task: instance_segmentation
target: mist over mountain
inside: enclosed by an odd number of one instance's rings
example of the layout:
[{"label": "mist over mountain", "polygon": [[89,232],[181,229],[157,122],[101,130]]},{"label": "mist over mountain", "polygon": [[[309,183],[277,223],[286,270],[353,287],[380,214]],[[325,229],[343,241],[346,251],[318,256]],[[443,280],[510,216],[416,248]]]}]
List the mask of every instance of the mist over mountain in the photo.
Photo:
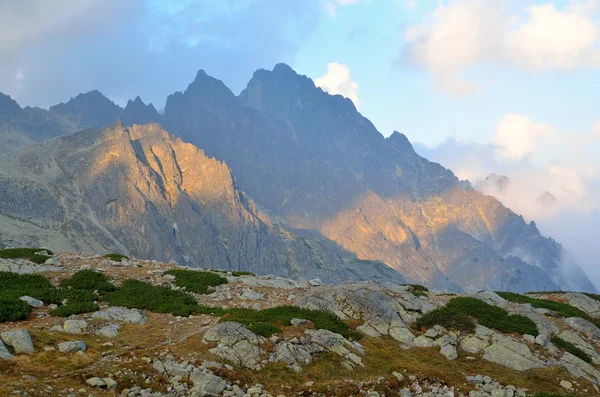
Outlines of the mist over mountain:
[{"label": "mist over mountain", "polygon": [[[71,151],[95,155],[80,157],[56,150],[68,142],[61,138],[28,149],[28,155],[6,155],[0,165],[10,203],[16,203],[24,189],[32,189],[47,206],[52,217],[46,225],[44,241],[50,241],[59,229],[65,246],[98,250],[114,247],[132,249],[139,255],[177,261],[207,268],[226,263],[231,269],[252,266],[252,271],[308,277],[318,275],[333,281],[394,274],[375,265],[384,263],[408,281],[427,284],[439,289],[474,291],[485,289],[520,291],[562,289],[595,290],[588,278],[567,256],[560,244],[542,236],[534,223],[529,223],[496,200],[460,183],[458,178],[449,170],[418,155],[405,135],[396,132],[385,139],[370,121],[362,116],[348,98],[323,92],[307,76],[301,76],[283,63],[270,70],[258,70],[238,97],[220,81],[200,71],[185,91],[169,95],[163,116],[137,98],[123,110],[97,91],[80,95],[47,111],[51,116],[79,129],[105,126],[121,119],[124,125],[135,125],[129,129],[119,124],[106,130],[83,131],[74,136]],[[233,197],[217,204],[202,205],[207,199],[182,183],[183,170],[205,187],[215,173],[203,175],[204,157],[182,160],[194,146],[226,168],[225,190],[204,189],[202,194]],[[3,219],[12,225],[10,236],[1,238],[2,242],[34,240],[40,229],[25,226],[27,214],[10,204],[1,212],[16,211]],[[23,175],[32,175],[43,169],[53,175],[60,170],[58,181],[78,181],[70,194],[40,188],[37,179],[16,174],[13,169],[20,169]],[[195,146],[169,143],[154,146],[154,141],[169,141],[158,125],[134,126],[150,122],[159,122],[166,131]],[[306,238],[311,252],[302,252],[298,243]],[[78,198],[81,202],[65,205],[66,197]],[[199,219],[184,228],[192,214]],[[185,145],[185,154],[174,148]],[[111,134],[129,139],[113,139]],[[76,167],[82,161],[87,167]]]}]

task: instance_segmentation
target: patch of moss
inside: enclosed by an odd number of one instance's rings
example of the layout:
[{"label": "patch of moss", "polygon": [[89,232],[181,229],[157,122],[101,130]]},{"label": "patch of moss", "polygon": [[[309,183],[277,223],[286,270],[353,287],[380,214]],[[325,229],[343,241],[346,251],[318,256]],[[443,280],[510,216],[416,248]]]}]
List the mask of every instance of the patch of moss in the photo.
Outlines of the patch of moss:
[{"label": "patch of moss", "polygon": [[128,256],[116,253],[110,253],[104,255],[104,258],[117,262],[121,262],[124,259],[129,259],[129,257]]},{"label": "patch of moss", "polygon": [[0,323],[5,322],[12,322],[22,320],[28,318],[32,310],[31,306],[25,302],[17,299],[0,299]]},{"label": "patch of moss", "polygon": [[99,272],[91,270],[83,270],[74,274],[69,278],[63,280],[60,284],[62,288],[71,288],[76,290],[89,291],[97,291],[101,295],[106,293],[115,291],[116,287],[110,283],[105,275]]}]

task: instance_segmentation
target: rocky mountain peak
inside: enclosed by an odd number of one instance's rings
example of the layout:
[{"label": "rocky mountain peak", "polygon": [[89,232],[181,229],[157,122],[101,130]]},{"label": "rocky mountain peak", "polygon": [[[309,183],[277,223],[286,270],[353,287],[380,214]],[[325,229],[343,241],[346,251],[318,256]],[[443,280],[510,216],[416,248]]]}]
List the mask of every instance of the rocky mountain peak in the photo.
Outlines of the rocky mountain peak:
[{"label": "rocky mountain peak", "polygon": [[225,109],[230,108],[237,105],[238,100],[229,88],[220,80],[208,75],[205,71],[201,69],[197,73],[195,80],[188,85],[187,89],[183,92],[177,92],[168,96],[165,109],[165,115],[170,115],[175,113],[182,108],[191,109],[205,109],[217,113],[221,112]]},{"label": "rocky mountain peak", "polygon": [[511,183],[510,179],[506,176],[493,173],[486,177],[484,181],[478,181],[475,187],[476,189],[485,193],[492,194],[505,194],[509,188]]},{"label": "rocky mountain peak", "polygon": [[413,153],[414,149],[412,145],[406,135],[395,130],[386,140],[396,149],[403,152],[408,152]]},{"label": "rocky mountain peak", "polygon": [[97,90],[94,90],[89,92],[80,94],[66,102],[51,107],[49,111],[62,116],[77,124],[82,128],[94,128],[106,126],[114,122],[119,116],[123,109],[117,105]]},{"label": "rocky mountain peak", "polygon": [[138,95],[133,101],[129,100],[120,117],[120,118],[124,125],[143,124],[159,122],[160,116],[156,109],[151,103],[146,105]]},{"label": "rocky mountain peak", "polygon": [[[0,92],[0,115],[3,115],[3,117],[21,117],[23,113],[23,110],[16,101],[9,96]],[[5,120],[0,120],[1,122]]]}]

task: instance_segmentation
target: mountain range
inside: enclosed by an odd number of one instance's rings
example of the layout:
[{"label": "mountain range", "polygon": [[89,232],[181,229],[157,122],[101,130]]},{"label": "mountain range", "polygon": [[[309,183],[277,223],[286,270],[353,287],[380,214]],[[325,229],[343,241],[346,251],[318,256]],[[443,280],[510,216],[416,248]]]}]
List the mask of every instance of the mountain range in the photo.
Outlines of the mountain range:
[{"label": "mountain range", "polygon": [[186,90],[168,96],[163,115],[137,97],[122,109],[96,90],[47,109],[22,108],[8,96],[0,96],[0,132],[3,138],[0,161],[0,243],[7,245],[35,244],[89,252],[119,251],[141,257],[199,266],[277,274],[302,279],[318,277],[328,282],[359,279],[384,278],[399,282],[422,283],[438,289],[473,292],[483,289],[519,291],[566,289],[594,291],[594,286],[555,240],[542,236],[533,222],[529,223],[494,199],[459,181],[451,171],[418,155],[405,135],[397,132],[386,138],[358,112],[350,99],[321,91],[309,77],[299,75],[287,65],[277,64],[273,70],[258,70],[238,97],[221,82],[201,70]]}]

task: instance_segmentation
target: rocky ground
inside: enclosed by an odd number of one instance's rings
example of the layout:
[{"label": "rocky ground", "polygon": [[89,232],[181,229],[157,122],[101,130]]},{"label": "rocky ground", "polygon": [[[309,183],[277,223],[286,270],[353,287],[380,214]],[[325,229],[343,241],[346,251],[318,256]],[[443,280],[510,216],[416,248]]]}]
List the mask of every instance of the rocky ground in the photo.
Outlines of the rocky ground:
[{"label": "rocky ground", "polygon": [[[325,329],[316,329],[309,320],[298,318],[281,327],[281,331],[268,338],[255,334],[243,325],[210,315],[183,317],[124,308],[103,306],[96,312],[61,318],[48,315],[53,305],[24,297],[35,309],[28,320],[0,325],[0,395],[61,396],[115,395],[126,396],[371,396],[483,396],[506,397],[533,395],[541,392],[568,395],[600,395],[600,329],[585,319],[575,317],[563,318],[546,309],[535,309],[530,304],[510,303],[491,291],[480,292],[473,297],[533,319],[539,331],[539,336],[506,334],[478,325],[474,333],[457,332],[438,326],[418,330],[414,323],[424,314],[445,305],[454,295],[434,292],[415,294],[411,287],[387,283],[363,282],[330,286],[315,280],[301,282],[270,276],[228,276],[228,282],[206,295],[193,294],[200,304],[225,308],[238,307],[257,309],[288,305],[325,310],[335,314],[364,336],[357,342]],[[177,265],[130,259],[115,263],[100,256],[60,253],[42,266],[22,260],[0,260],[0,271],[43,274],[56,284],[79,270],[92,269],[105,273],[117,287],[124,279],[135,279],[176,289],[172,276],[162,274]],[[580,293],[554,293],[539,296],[568,303],[593,317],[600,317],[600,302]],[[550,340],[556,335],[585,352],[591,359],[590,364],[554,345]]]}]

